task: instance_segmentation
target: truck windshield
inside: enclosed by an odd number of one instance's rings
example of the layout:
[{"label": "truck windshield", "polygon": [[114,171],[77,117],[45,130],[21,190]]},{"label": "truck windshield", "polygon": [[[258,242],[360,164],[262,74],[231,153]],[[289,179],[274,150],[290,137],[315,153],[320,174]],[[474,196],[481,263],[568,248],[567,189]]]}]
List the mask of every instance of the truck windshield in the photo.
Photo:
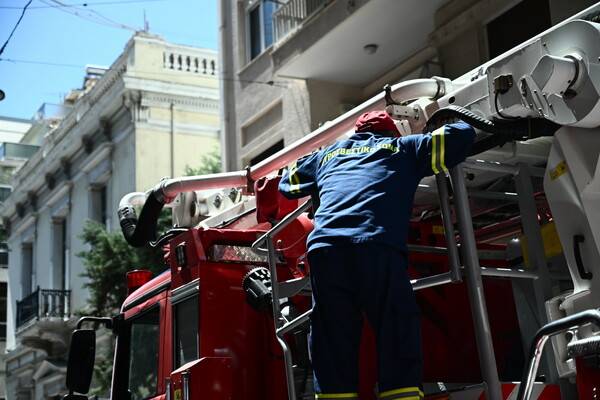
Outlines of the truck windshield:
[{"label": "truck windshield", "polygon": [[157,392],[159,337],[159,307],[154,307],[131,321],[130,330],[129,371],[128,388],[132,400],[144,399],[153,396]]}]

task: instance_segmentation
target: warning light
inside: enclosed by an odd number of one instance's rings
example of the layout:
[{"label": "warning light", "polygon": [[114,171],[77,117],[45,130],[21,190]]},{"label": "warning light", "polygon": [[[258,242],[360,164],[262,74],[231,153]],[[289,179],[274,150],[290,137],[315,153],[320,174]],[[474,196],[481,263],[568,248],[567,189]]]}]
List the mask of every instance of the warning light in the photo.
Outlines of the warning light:
[{"label": "warning light", "polygon": [[151,271],[145,270],[136,270],[127,272],[126,276],[127,282],[127,297],[140,287],[151,280],[152,276]]}]

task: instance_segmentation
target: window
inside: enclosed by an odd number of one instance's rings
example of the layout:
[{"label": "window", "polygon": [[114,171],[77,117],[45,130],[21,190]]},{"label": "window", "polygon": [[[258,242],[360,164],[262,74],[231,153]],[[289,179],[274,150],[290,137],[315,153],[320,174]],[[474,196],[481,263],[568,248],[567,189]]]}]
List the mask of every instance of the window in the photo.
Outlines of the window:
[{"label": "window", "polygon": [[285,147],[284,146],[283,140],[279,141],[250,160],[250,165],[255,165],[262,161],[281,150]]},{"label": "window", "polygon": [[34,258],[33,245],[30,243],[23,243],[22,248],[22,257],[21,280],[21,284],[22,298],[24,298],[33,292],[36,284],[33,266],[33,256]]},{"label": "window", "polygon": [[66,280],[67,274],[67,262],[68,258],[66,226],[66,221],[63,219],[55,219],[53,222],[53,240],[52,279],[52,289],[58,289],[63,290],[67,288],[67,284]]},{"label": "window", "polygon": [[98,222],[104,225],[109,232],[110,229],[109,223],[110,221],[108,209],[107,192],[107,188],[105,184],[99,185],[93,185],[90,187],[89,206],[89,217],[93,220]]},{"label": "window", "polygon": [[5,201],[10,194],[11,192],[11,186],[4,184],[0,184],[0,202],[1,202]]},{"label": "window", "polygon": [[129,392],[132,400],[138,400],[147,398],[155,395],[157,391],[158,373],[159,329],[159,315],[160,307],[153,307],[152,309],[135,318],[130,325],[130,340],[128,384]]},{"label": "window", "polygon": [[254,59],[273,43],[274,36],[273,25],[273,14],[278,6],[277,2],[269,0],[257,0],[248,10],[246,14],[248,38],[249,60]]},{"label": "window", "polygon": [[199,355],[198,326],[198,296],[197,294],[188,298],[173,305],[174,319],[174,326],[175,330],[174,335],[175,354],[174,367],[178,368],[191,361],[198,359]]},{"label": "window", "polygon": [[[514,47],[549,28],[551,25],[549,2],[545,0],[524,0],[491,22],[487,26],[487,35],[488,41],[489,57],[493,58]],[[535,14],[535,18],[530,17]]]},{"label": "window", "polygon": [[6,340],[6,332],[7,310],[7,282],[0,282],[0,340]]}]

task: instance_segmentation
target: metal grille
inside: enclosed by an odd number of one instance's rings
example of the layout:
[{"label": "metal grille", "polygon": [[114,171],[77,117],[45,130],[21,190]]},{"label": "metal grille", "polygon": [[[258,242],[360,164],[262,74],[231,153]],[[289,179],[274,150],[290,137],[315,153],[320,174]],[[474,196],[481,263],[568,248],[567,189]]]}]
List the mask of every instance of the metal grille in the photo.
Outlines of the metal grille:
[{"label": "metal grille", "polygon": [[257,255],[250,247],[234,245],[228,245],[216,244],[209,247],[208,258],[214,261],[253,263],[265,263],[268,261],[266,255]]}]

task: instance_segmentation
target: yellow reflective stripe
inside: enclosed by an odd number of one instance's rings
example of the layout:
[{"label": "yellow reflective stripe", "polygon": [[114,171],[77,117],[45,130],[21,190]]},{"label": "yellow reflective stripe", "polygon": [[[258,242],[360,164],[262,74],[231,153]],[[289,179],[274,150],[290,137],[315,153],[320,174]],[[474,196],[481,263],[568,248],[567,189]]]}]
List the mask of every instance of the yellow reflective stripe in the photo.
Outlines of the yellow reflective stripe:
[{"label": "yellow reflective stripe", "polygon": [[300,179],[296,172],[298,168],[296,162],[290,171],[289,175],[290,187],[290,193],[299,193],[300,191]]},{"label": "yellow reflective stripe", "polygon": [[445,165],[445,127],[442,127],[432,132],[432,164],[431,166],[434,173],[437,174],[443,171],[447,171],[447,167]]},{"label": "yellow reflective stripe", "polygon": [[440,135],[439,134],[440,142],[440,153],[439,164],[441,168],[445,171],[447,171],[447,167],[445,165],[445,136],[444,131],[443,129]]},{"label": "yellow reflective stripe", "polygon": [[408,387],[406,388],[396,389],[380,393],[379,398],[383,400],[393,400],[397,399],[408,400],[420,400],[424,397],[424,393],[420,389],[419,387]]},{"label": "yellow reflective stripe", "polygon": [[358,398],[358,394],[356,393],[340,393],[338,394],[315,394],[315,398],[319,398],[344,399],[354,399]]},{"label": "yellow reflective stripe", "polygon": [[432,141],[431,162],[431,167],[435,175],[439,173],[439,170],[437,168],[437,161],[438,151],[437,149],[438,145],[437,141],[438,142],[437,136],[434,131],[433,133],[432,131]]}]

